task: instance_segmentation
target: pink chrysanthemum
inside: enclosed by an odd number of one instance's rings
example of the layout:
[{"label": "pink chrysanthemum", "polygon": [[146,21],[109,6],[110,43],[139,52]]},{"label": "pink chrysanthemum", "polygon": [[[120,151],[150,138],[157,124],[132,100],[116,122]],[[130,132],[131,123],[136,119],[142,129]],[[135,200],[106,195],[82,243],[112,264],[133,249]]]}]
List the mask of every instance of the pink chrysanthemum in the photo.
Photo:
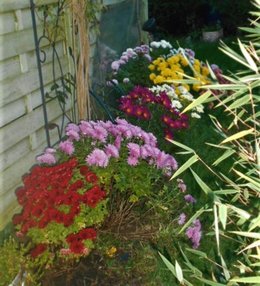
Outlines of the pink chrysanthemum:
[{"label": "pink chrysanthemum", "polygon": [[64,141],[59,144],[59,149],[65,153],[69,155],[72,155],[73,154],[75,149],[74,150],[74,146],[72,142],[68,140]]},{"label": "pink chrysanthemum", "polygon": [[87,157],[86,160],[87,164],[91,166],[107,167],[108,163],[109,163],[109,159],[106,153],[102,150],[98,149],[94,149]]}]

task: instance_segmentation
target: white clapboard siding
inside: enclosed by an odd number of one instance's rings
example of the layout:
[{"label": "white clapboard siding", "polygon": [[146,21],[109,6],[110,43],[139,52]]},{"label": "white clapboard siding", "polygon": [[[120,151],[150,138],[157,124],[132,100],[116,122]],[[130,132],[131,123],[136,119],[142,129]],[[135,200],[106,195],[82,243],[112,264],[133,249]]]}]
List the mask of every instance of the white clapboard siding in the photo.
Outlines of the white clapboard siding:
[{"label": "white clapboard siding", "polygon": [[[15,31],[15,18],[13,13],[5,13],[0,16],[0,35],[7,34]],[[1,3],[0,5],[1,7]]]},{"label": "white clapboard siding", "polygon": [[[0,81],[2,81],[8,78],[11,78],[16,76],[20,74],[20,63],[19,56],[17,56],[6,60],[0,61]],[[1,86],[0,89],[1,91]]]},{"label": "white clapboard siding", "polygon": [[[1,94],[0,101],[0,107],[4,106],[9,103],[22,97],[31,92],[35,90],[39,87],[39,78],[37,68],[26,73],[21,74],[13,78],[7,79],[1,82],[0,90]],[[44,83],[49,84],[53,80],[52,69],[52,63],[43,66],[42,70],[44,77]],[[56,64],[55,68],[57,77],[59,77],[60,73],[59,67]],[[61,61],[63,67],[66,67],[67,63],[65,58],[62,58]]]}]

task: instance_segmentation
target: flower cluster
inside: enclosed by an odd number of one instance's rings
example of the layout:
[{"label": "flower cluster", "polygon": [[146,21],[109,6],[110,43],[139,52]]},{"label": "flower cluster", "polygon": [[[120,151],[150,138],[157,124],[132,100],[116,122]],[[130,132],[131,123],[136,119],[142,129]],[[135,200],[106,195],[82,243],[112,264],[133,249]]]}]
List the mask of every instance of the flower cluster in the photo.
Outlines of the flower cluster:
[{"label": "flower cluster", "polygon": [[[199,219],[197,219],[193,221],[191,225],[187,228],[185,233],[187,237],[191,242],[192,243],[192,247],[195,249],[199,247],[202,234],[201,228],[202,229],[201,223]],[[188,194],[187,194],[185,195],[184,196],[184,202],[188,205],[192,205],[196,204],[196,200],[192,195]],[[179,215],[178,222],[177,220],[178,225],[183,225],[186,223],[187,217],[187,213],[183,212]],[[187,188],[183,180],[179,179],[178,180],[178,185],[179,189],[183,194],[186,193]]]},{"label": "flower cluster", "polygon": [[[13,222],[17,227],[18,230],[17,235],[30,237],[35,244],[35,248],[31,252],[32,257],[36,257],[47,250],[52,251],[54,250],[64,254],[66,248],[66,254],[83,255],[87,253],[89,248],[93,246],[92,240],[96,239],[96,231],[94,227],[103,221],[106,214],[105,207],[104,209],[106,193],[99,184],[97,176],[86,166],[80,166],[74,156],[71,159],[53,166],[38,166],[33,167],[29,174],[25,175],[23,179],[24,186],[16,190],[17,199],[22,208],[22,212],[13,216]],[[49,147],[45,155],[39,157],[40,161],[45,161],[50,164],[55,163],[50,159],[49,154],[54,154]]]},{"label": "flower cluster", "polygon": [[[198,82],[192,86],[193,91],[199,91],[201,85],[207,84],[211,82],[208,77],[209,71],[205,64],[201,63],[198,59],[193,59],[192,61],[187,57],[186,57],[184,53],[176,54],[164,57],[159,57],[154,59],[148,67],[151,72],[149,76],[150,80],[155,84],[162,84],[168,82],[172,82],[175,87],[182,85],[176,81],[184,79],[185,75],[192,75]],[[182,84],[188,92],[192,88],[187,84]]]},{"label": "flower cluster", "polygon": [[[151,133],[147,133],[139,127],[131,124],[122,119],[117,119],[115,124],[110,121],[82,121],[77,125],[72,123],[68,124],[66,131],[67,139],[61,142],[55,151],[51,151],[56,160],[53,161],[58,161],[58,156],[68,161],[68,158],[75,157],[79,163],[93,170],[106,190],[108,195],[115,195],[108,190],[114,192],[125,192],[125,198],[133,202],[137,201],[141,198],[147,196],[154,191],[154,184],[158,184],[158,187],[163,185],[166,179],[174,173],[177,168],[177,163],[174,157],[160,150],[157,146],[157,138]],[[44,154],[38,157],[41,163],[50,163],[49,156],[51,149],[47,148]]]},{"label": "flower cluster", "polygon": [[[174,131],[188,128],[188,116],[185,114],[180,114],[180,111],[176,107],[175,101],[171,100],[167,92],[163,90],[157,93],[153,93],[152,90],[145,87],[136,86],[128,95],[121,97],[120,102],[119,108],[124,111],[126,115],[135,117],[139,119],[146,120],[153,120],[157,121],[157,118],[154,119],[154,114],[157,113],[160,117],[160,121],[164,128],[164,134],[166,138],[172,139]],[[176,106],[180,108],[180,105]]]}]

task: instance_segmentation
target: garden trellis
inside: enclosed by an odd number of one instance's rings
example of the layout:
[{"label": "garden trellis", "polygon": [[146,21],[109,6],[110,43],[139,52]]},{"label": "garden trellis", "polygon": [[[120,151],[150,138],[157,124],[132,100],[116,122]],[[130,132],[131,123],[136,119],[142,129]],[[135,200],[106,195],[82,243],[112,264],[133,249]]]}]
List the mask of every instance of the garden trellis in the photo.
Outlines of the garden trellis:
[{"label": "garden trellis", "polygon": [[[66,91],[70,97],[76,91],[69,85],[70,79],[68,75],[73,76],[75,72],[69,46],[72,46],[71,11],[67,7],[64,15],[60,15],[59,21],[64,30],[58,36],[54,43],[44,35],[44,21],[49,21],[45,8],[50,6],[57,14],[57,7],[64,1],[52,0],[38,0],[33,1],[27,0],[2,0],[0,6],[0,122],[0,198],[1,202],[0,209],[0,230],[4,227],[12,215],[17,209],[14,192],[21,183],[21,176],[27,172],[34,163],[36,157],[46,146],[55,144],[63,135],[63,128],[67,122],[75,119],[76,111],[72,114],[72,108],[75,103],[74,99],[64,102],[64,98],[57,100],[56,96],[61,97]],[[130,7],[131,11],[125,29],[132,29],[130,25],[135,25],[134,32],[138,35],[133,38],[138,42],[144,40],[140,27],[147,17],[147,0],[139,1],[103,0],[104,11],[97,16],[100,21],[101,25],[109,13],[119,12],[122,7]],[[88,36],[90,48],[88,57],[90,82],[99,83],[102,78],[96,71],[100,71],[100,56],[99,49],[104,37],[104,25],[99,28],[91,24]],[[124,42],[122,48],[115,48],[116,52],[121,52],[129,43]],[[32,19],[35,15],[35,27]],[[37,64],[37,54],[38,52],[38,67]],[[39,47],[37,52],[37,43]]]}]

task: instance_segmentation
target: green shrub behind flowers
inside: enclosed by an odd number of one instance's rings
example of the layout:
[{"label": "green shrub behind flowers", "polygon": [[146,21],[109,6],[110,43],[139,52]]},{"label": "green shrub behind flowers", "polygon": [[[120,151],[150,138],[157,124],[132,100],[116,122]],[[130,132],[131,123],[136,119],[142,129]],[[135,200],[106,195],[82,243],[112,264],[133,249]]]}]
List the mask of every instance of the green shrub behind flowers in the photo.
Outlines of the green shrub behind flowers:
[{"label": "green shrub behind flowers", "polygon": [[159,192],[167,183],[173,191],[177,184],[173,182],[166,183],[177,168],[177,162],[172,156],[156,148],[157,140],[153,134],[145,132],[139,127],[130,124],[124,120],[117,119],[115,124],[109,121],[81,121],[79,125],[71,123],[66,128],[67,139],[62,141],[57,148],[47,148],[43,154],[36,159],[40,164],[33,167],[29,174],[25,175],[23,179],[24,186],[18,189],[16,193],[18,201],[22,208],[21,213],[14,216],[13,221],[17,228],[17,236],[29,238],[35,247],[30,251],[33,257],[49,255],[52,259],[66,257],[73,258],[88,255],[90,250],[94,247],[94,242],[103,223],[110,218],[112,213],[116,213],[122,205],[128,207],[149,199],[150,194]]}]

